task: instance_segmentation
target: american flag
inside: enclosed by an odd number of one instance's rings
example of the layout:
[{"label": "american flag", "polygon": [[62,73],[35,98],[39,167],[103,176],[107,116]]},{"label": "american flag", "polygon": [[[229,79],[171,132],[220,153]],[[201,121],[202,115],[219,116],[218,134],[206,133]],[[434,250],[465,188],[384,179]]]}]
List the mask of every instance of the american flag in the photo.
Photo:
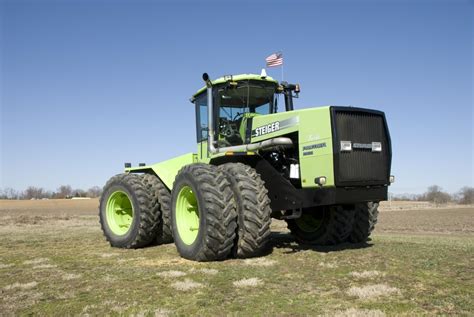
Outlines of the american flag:
[{"label": "american flag", "polygon": [[282,53],[274,53],[272,54],[266,58],[266,66],[269,67],[274,67],[278,66],[283,65],[283,57]]}]

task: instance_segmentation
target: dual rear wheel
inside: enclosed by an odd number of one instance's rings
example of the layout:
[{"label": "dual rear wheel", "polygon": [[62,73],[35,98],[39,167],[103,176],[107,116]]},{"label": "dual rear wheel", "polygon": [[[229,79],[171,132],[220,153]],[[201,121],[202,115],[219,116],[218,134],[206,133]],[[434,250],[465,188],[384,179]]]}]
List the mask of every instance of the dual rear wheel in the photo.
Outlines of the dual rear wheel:
[{"label": "dual rear wheel", "polygon": [[147,246],[155,242],[160,243],[165,243],[172,242],[170,223],[170,193],[162,183],[155,175],[147,174],[138,174],[131,173],[127,174],[120,174],[113,177],[107,182],[100,200],[99,211],[100,222],[104,235],[111,246],[123,248],[138,248]]}]

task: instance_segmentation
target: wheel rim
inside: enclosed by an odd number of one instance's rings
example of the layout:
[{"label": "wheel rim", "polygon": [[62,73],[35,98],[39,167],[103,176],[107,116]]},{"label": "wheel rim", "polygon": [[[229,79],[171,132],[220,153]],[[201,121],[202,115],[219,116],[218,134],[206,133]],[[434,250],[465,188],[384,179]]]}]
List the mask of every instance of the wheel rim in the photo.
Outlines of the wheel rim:
[{"label": "wheel rim", "polygon": [[116,191],[110,195],[107,201],[106,210],[106,216],[108,225],[112,232],[116,235],[125,235],[130,229],[131,225],[133,221],[133,216],[134,212],[132,203],[128,195],[124,192],[120,191]]},{"label": "wheel rim", "polygon": [[188,186],[184,186],[179,192],[177,198],[175,210],[176,216],[176,223],[179,235],[181,239],[186,245],[190,245],[196,240],[199,230],[199,209],[197,200],[192,188]]},{"label": "wheel rim", "polygon": [[315,214],[303,214],[300,218],[296,219],[295,220],[296,225],[300,228],[299,229],[305,232],[311,233],[317,231],[322,226],[325,212],[324,210],[323,212],[319,212]]}]

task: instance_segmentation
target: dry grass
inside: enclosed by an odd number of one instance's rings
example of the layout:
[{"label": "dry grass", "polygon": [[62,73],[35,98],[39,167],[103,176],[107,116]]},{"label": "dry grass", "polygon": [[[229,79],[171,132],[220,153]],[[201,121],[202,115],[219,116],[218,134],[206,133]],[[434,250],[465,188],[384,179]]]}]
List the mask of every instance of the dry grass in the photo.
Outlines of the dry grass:
[{"label": "dry grass", "polygon": [[373,239],[367,245],[324,248],[300,245],[289,235],[284,222],[276,221],[272,224],[271,253],[261,258],[204,263],[193,262],[180,258],[173,244],[133,250],[112,249],[105,241],[98,225],[97,201],[68,201],[60,202],[29,201],[11,205],[0,203],[0,315],[110,315],[155,316],[276,315],[378,316],[389,315],[471,315],[474,310],[473,268],[474,256],[474,209],[451,209],[383,211]]},{"label": "dry grass", "polygon": [[192,268],[190,271],[190,272],[197,273],[202,273],[208,275],[216,275],[219,271],[216,269],[201,268],[199,269]]},{"label": "dry grass", "polygon": [[15,289],[14,292],[5,291],[2,295],[1,299],[4,304],[0,306],[2,315],[14,315],[10,313],[17,310],[26,309],[34,305],[38,304],[43,297],[45,297],[43,293],[30,290],[21,290]]},{"label": "dry grass", "polygon": [[379,297],[395,295],[400,294],[400,290],[397,288],[389,286],[385,284],[376,284],[372,285],[368,285],[361,287],[352,287],[347,291],[347,295],[357,297],[360,299],[375,299]]},{"label": "dry grass", "polygon": [[261,279],[257,278],[253,277],[255,278],[248,278],[235,281],[233,283],[234,286],[239,288],[256,287],[263,285],[263,281]]},{"label": "dry grass", "polygon": [[[170,310],[158,308],[154,310],[152,316],[157,317],[169,317],[172,312]],[[147,314],[145,313],[144,315],[146,316]]]},{"label": "dry grass", "polygon": [[100,257],[105,258],[109,258],[118,256],[121,254],[115,253],[104,253],[100,254]]},{"label": "dry grass", "polygon": [[337,311],[334,315],[334,317],[384,317],[387,315],[386,314],[379,310],[361,309],[359,309],[352,308],[342,311]]},{"label": "dry grass", "polygon": [[23,264],[28,265],[36,265],[44,263],[49,261],[49,259],[45,258],[38,258],[31,260],[27,260],[23,262]]},{"label": "dry grass", "polygon": [[159,258],[155,259],[155,258],[136,261],[135,265],[139,266],[148,267],[162,267],[168,265],[180,265],[191,266],[195,264],[195,262],[179,257],[175,258],[168,258],[162,259],[164,258]]},{"label": "dry grass", "polygon": [[12,216],[16,217],[25,216],[32,216],[32,214],[43,216],[51,216],[56,218],[61,217],[65,217],[69,215],[73,216],[90,215],[97,215],[99,202],[98,199],[82,200],[58,199],[53,199],[49,200],[0,200],[0,209],[4,216]]},{"label": "dry grass", "polygon": [[441,204],[435,204],[430,202],[422,201],[382,201],[379,206],[380,211],[388,211],[411,210],[422,210],[445,209],[455,209],[474,208],[474,205],[461,205],[453,203]]},{"label": "dry grass", "polygon": [[332,269],[336,268],[339,266],[335,263],[332,263],[320,262],[318,265],[323,268]]},{"label": "dry grass", "polygon": [[196,282],[190,279],[186,279],[183,281],[178,281],[171,284],[172,287],[180,291],[188,291],[193,289],[200,288],[204,287],[204,284]]},{"label": "dry grass", "polygon": [[186,274],[185,272],[173,270],[169,270],[171,271],[158,272],[157,275],[161,277],[168,278],[175,278],[185,276]]},{"label": "dry grass", "polygon": [[384,276],[385,274],[378,271],[364,271],[360,272],[350,272],[349,275],[355,278],[362,279],[369,279],[377,277]]},{"label": "dry grass", "polygon": [[67,273],[62,276],[62,278],[63,280],[68,281],[81,278],[82,274]]},{"label": "dry grass", "polygon": [[42,269],[48,269],[57,268],[57,265],[49,264],[38,264],[40,265],[36,265],[31,268],[35,270]]},{"label": "dry grass", "polygon": [[437,235],[441,234],[448,235],[474,235],[474,208],[457,208],[435,209],[405,210],[380,212],[379,219],[376,228],[376,233],[391,233],[428,234]]},{"label": "dry grass", "polygon": [[21,284],[23,283],[15,283],[4,287],[4,290],[8,290],[17,289],[28,290],[36,287],[39,284],[35,281],[32,281],[32,282]]},{"label": "dry grass", "polygon": [[277,262],[274,260],[269,259],[261,257],[261,258],[244,259],[244,264],[251,266],[254,266],[267,267],[275,265]]}]

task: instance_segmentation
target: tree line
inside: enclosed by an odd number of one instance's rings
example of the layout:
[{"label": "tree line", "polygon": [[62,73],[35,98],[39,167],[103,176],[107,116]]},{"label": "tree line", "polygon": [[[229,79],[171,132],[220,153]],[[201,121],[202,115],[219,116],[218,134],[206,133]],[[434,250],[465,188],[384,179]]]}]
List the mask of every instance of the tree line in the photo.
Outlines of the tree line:
[{"label": "tree line", "polygon": [[6,199],[17,200],[22,199],[26,200],[35,199],[66,199],[76,197],[85,197],[94,198],[99,197],[102,193],[102,188],[98,186],[94,186],[86,190],[82,189],[74,189],[69,185],[62,185],[54,191],[47,190],[41,187],[31,186],[22,191],[9,188],[0,189],[0,199]]},{"label": "tree line", "polygon": [[[86,190],[80,189],[74,189],[69,185],[62,185],[55,191],[50,191],[40,187],[30,186],[23,191],[19,191],[11,188],[0,189],[0,199],[8,199],[15,200],[22,199],[26,200],[33,199],[65,199],[75,197],[85,197],[94,198],[99,197],[102,193],[102,188],[98,186],[94,186]],[[428,188],[426,192],[422,194],[409,194],[391,195],[391,199],[395,201],[426,201],[438,204],[443,204],[451,202],[462,204],[474,204],[474,187],[463,187],[457,192],[452,194],[445,192],[439,185],[433,185]]]},{"label": "tree line", "polygon": [[[24,190],[16,190],[12,188],[8,188],[0,189],[0,199],[65,199],[75,197],[87,197],[94,198],[99,197],[102,193],[102,188],[98,186],[94,186],[86,190],[82,189],[74,189],[69,185],[61,185],[54,191],[47,190],[41,187],[30,186]],[[466,186],[460,189],[457,193],[451,194],[445,191],[439,185],[432,185],[422,194],[409,194],[391,195],[392,200],[397,201],[407,200],[410,201],[426,201],[438,204],[445,204],[451,202],[457,203],[465,205],[470,205],[474,204],[474,188]]]},{"label": "tree line", "polygon": [[392,195],[392,200],[397,201],[426,201],[431,202],[437,204],[445,204],[450,202],[462,204],[474,204],[474,188],[466,186],[461,188],[458,192],[451,194],[443,190],[441,186],[435,185],[429,186],[426,192],[422,194],[410,194]]}]

